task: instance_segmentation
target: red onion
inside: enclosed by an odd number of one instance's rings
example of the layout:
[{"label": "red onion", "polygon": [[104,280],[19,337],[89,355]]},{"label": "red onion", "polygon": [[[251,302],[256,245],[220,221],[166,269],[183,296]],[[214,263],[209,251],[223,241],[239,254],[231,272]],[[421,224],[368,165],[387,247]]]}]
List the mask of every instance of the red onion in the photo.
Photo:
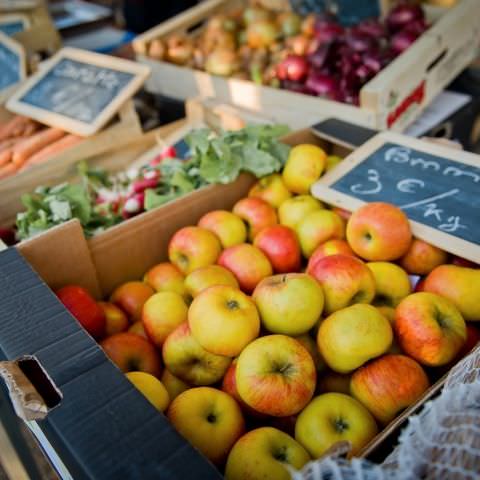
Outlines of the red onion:
[{"label": "red onion", "polygon": [[396,32],[402,29],[412,22],[418,19],[424,19],[424,13],[421,7],[417,5],[400,4],[391,10],[388,14],[386,19],[386,23],[388,27],[391,32]]},{"label": "red onion", "polygon": [[360,52],[362,53],[373,49],[376,45],[376,41],[370,36],[365,34],[359,33],[354,33],[352,32],[346,36],[346,42],[349,47],[356,52]]},{"label": "red onion", "polygon": [[367,35],[377,39],[385,36],[386,34],[385,28],[383,24],[379,20],[375,19],[368,19],[363,21],[354,27],[353,27],[352,31]]},{"label": "red onion", "polygon": [[297,55],[289,55],[286,59],[281,62],[277,67],[277,75],[280,80],[290,80],[296,82],[303,80],[308,74],[309,69],[309,65],[305,57]]},{"label": "red onion", "polygon": [[334,77],[325,75],[315,72],[311,72],[306,82],[306,86],[314,92],[319,96],[323,96],[328,98],[334,100],[338,97],[338,82]]},{"label": "red onion", "polygon": [[150,165],[153,166],[160,164],[163,159],[168,158],[176,158],[177,154],[175,148],[172,146],[168,146],[163,149],[156,157],[149,162]]},{"label": "red onion", "polygon": [[335,40],[342,36],[344,32],[344,28],[337,23],[331,21],[329,22],[323,22],[319,25],[315,24],[315,32],[314,34],[316,39],[321,43],[327,43]]},{"label": "red onion", "polygon": [[416,39],[420,36],[416,33],[405,29],[393,35],[391,39],[391,47],[393,51],[397,54],[401,53],[411,46]]},{"label": "red onion", "polygon": [[307,87],[305,83],[297,82],[286,80],[282,82],[282,87],[285,89],[295,93],[298,93],[310,95],[314,95],[316,93],[311,90],[311,89]]},{"label": "red onion", "polygon": [[326,64],[329,54],[332,45],[327,43],[320,46],[315,52],[311,54],[308,58],[312,66],[318,69],[322,68]]},{"label": "red onion", "polygon": [[0,226],[0,240],[1,240],[8,246],[14,245],[16,242],[16,238],[15,232],[13,229],[7,228],[1,228]]}]

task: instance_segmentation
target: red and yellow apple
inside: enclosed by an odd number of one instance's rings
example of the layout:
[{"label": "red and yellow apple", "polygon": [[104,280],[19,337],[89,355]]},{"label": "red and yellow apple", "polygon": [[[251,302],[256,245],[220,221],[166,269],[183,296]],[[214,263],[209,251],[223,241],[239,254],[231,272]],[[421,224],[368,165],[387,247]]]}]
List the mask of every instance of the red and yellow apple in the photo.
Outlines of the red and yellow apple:
[{"label": "red and yellow apple", "polygon": [[239,407],[235,400],[220,390],[208,387],[198,387],[184,391],[173,400],[168,410],[168,418],[179,433],[212,462],[219,465],[224,461],[232,447],[245,431],[245,423]]},{"label": "red and yellow apple", "polygon": [[128,330],[130,323],[126,314],[122,310],[112,303],[108,302],[98,302],[98,304],[102,309],[104,313],[105,317],[105,336],[108,336]]},{"label": "red and yellow apple", "polygon": [[159,377],[161,373],[161,362],[160,357],[152,344],[147,340],[133,333],[125,332],[121,332],[113,335],[103,340],[100,345],[106,354],[119,369],[125,373],[132,371],[140,371],[152,374],[156,377]]},{"label": "red and yellow apple", "polygon": [[409,274],[422,275],[426,275],[431,272],[434,268],[447,262],[448,254],[444,251],[420,239],[413,239],[413,240],[407,252],[400,260],[400,264]]},{"label": "red and yellow apple", "polygon": [[128,332],[138,335],[148,340],[148,337],[146,333],[144,328],[143,323],[140,319],[139,321],[135,322],[129,327]]},{"label": "red and yellow apple", "polygon": [[113,303],[123,310],[130,318],[134,322],[141,320],[142,310],[145,303],[155,292],[151,286],[143,282],[137,281],[131,281],[121,285],[115,289],[110,298],[110,302]]},{"label": "red and yellow apple", "polygon": [[218,260],[218,264],[232,272],[235,276],[242,290],[247,293],[251,293],[262,279],[272,275],[273,271],[270,262],[265,254],[258,248],[252,245],[245,243],[228,248],[223,251]]},{"label": "red and yellow apple", "polygon": [[180,271],[186,275],[190,273],[198,268],[216,263],[221,251],[221,245],[217,236],[210,231],[204,228],[193,226],[188,226],[180,229],[174,234],[169,243],[168,250],[168,254],[170,262],[177,266]]},{"label": "red and yellow apple", "polygon": [[361,207],[353,213],[347,224],[346,234],[348,242],[356,254],[365,259],[372,261],[389,261],[398,259],[407,253],[412,240],[410,225],[407,217],[403,211],[391,204],[380,202],[372,202]]},{"label": "red and yellow apple", "polygon": [[225,473],[225,480],[290,480],[291,475],[285,466],[286,464],[299,471],[310,460],[310,456],[302,446],[289,435],[273,427],[262,427],[250,431],[242,436],[234,445],[228,457]]},{"label": "red and yellow apple", "polygon": [[182,296],[177,293],[165,291],[156,293],[148,299],[144,305],[142,313],[142,320],[146,334],[152,343],[157,347],[161,347],[169,334],[176,328],[183,323],[187,321],[187,316],[188,308]]},{"label": "red and yellow apple", "polygon": [[466,321],[480,321],[480,270],[478,269],[457,266],[453,265],[442,265],[437,267],[427,276],[423,287],[424,291],[438,294],[450,300],[458,309]]},{"label": "red and yellow apple", "polygon": [[324,257],[339,254],[347,255],[355,257],[356,255],[345,240],[337,239],[331,239],[321,244],[315,249],[313,253],[309,259],[307,269],[307,273],[310,273],[310,270],[312,270],[315,263]]},{"label": "red and yellow apple", "polygon": [[236,373],[236,381],[238,392],[245,403],[252,408],[261,413],[282,417],[296,414],[303,409],[310,400],[314,392],[316,381],[316,369],[311,355],[299,342],[292,338],[284,335],[268,335],[255,340],[244,349],[238,358]]},{"label": "red and yellow apple", "polygon": [[169,395],[170,401],[173,401],[179,394],[188,389],[193,387],[188,384],[179,378],[174,376],[166,367],[162,374],[160,379],[162,383],[165,387]]},{"label": "red and yellow apple", "polygon": [[239,200],[233,207],[233,213],[245,221],[247,225],[248,234],[248,238],[251,242],[261,230],[266,227],[277,224],[277,217],[276,210],[268,203],[260,198],[254,197],[249,197]]},{"label": "red and yellow apple", "polygon": [[260,327],[260,318],[255,304],[251,298],[236,288],[228,286],[214,286],[200,293],[193,301],[188,311],[188,322],[193,336],[204,349],[213,354],[231,357],[237,356],[247,345],[259,335]]},{"label": "red and yellow apple", "polygon": [[345,374],[341,374],[333,371],[329,371],[319,378],[317,385],[317,389],[318,393],[327,393],[331,392],[342,393],[347,395],[351,395],[350,388],[351,375]]},{"label": "red and yellow apple", "polygon": [[321,323],[317,336],[317,342],[320,353],[330,368],[338,373],[349,373],[368,361],[385,353],[391,345],[393,338],[392,328],[388,320],[373,306],[364,304],[356,304],[333,313]]},{"label": "red and yellow apple", "polygon": [[254,290],[252,297],[259,311],[263,327],[270,332],[293,336],[297,336],[308,332],[318,321],[323,310],[324,300],[322,289],[318,282],[308,274],[298,273],[290,273],[277,275],[263,279]]},{"label": "red and yellow apple", "polygon": [[290,192],[301,194],[309,194],[311,185],[319,179],[323,172],[326,166],[327,155],[324,150],[317,146],[309,144],[301,144],[292,148],[282,173],[284,183]]},{"label": "red and yellow apple", "polygon": [[312,267],[309,272],[321,285],[324,293],[325,301],[325,306],[324,311],[327,315],[350,305],[357,303],[370,303],[373,299],[375,295],[375,281],[373,275],[367,266],[360,260],[354,257],[340,254],[325,257],[317,261]]},{"label": "red and yellow apple", "polygon": [[247,239],[247,229],[245,224],[241,218],[231,212],[224,210],[215,210],[204,215],[198,222],[198,226],[208,230],[215,234],[219,239],[223,248],[227,248],[239,244],[244,243]]},{"label": "red and yellow apple", "polygon": [[164,343],[162,349],[163,360],[166,368],[175,376],[187,383],[194,385],[209,385],[218,382],[223,377],[231,362],[231,358],[224,356],[212,354],[204,349],[193,336],[187,322],[186,322],[174,330],[167,338]]},{"label": "red and yellow apple", "polygon": [[404,298],[411,293],[411,286],[409,278],[407,274],[402,268],[395,264],[390,262],[370,262],[366,264],[373,275],[375,280],[375,296],[372,302],[374,306],[383,306],[396,307],[400,302]]},{"label": "red and yellow apple", "polygon": [[278,209],[279,223],[290,228],[295,229],[298,224],[305,216],[314,211],[323,209],[323,204],[318,200],[310,195],[298,195],[284,201]]},{"label": "red and yellow apple", "polygon": [[128,379],[144,396],[157,410],[164,412],[167,408],[170,402],[169,394],[162,382],[152,375],[144,372],[133,371],[125,374]]},{"label": "red and yellow apple", "polygon": [[377,434],[378,430],[376,423],[373,417],[363,405],[351,396],[340,393],[325,393],[314,398],[298,417],[295,429],[295,437],[298,442],[303,445],[313,458],[319,458],[336,443],[342,441],[350,441],[352,449],[349,456],[354,456]]},{"label": "red and yellow apple", "polygon": [[202,267],[188,274],[185,280],[185,285],[189,294],[194,298],[204,290],[212,286],[223,285],[238,288],[239,285],[234,275],[227,269],[219,265],[207,265],[209,266]]},{"label": "red and yellow apple", "polygon": [[370,362],[360,368],[352,375],[350,387],[352,395],[368,409],[380,423],[387,424],[392,420],[403,410],[416,402],[429,387],[429,380],[422,367],[413,359],[404,355],[395,355],[387,354]]},{"label": "red and yellow apple", "polygon": [[254,240],[254,245],[262,251],[267,257],[276,273],[286,273],[299,271],[301,266],[301,252],[299,242],[295,232],[288,227],[281,225],[274,225],[265,228],[258,233]]},{"label": "red and yellow apple", "polygon": [[284,183],[281,175],[275,173],[261,178],[253,185],[248,194],[249,197],[258,197],[270,204],[272,207],[277,208],[286,200],[291,197],[291,193],[287,188]]},{"label": "red and yellow apple", "polygon": [[394,326],[396,335],[401,347],[407,354],[421,363],[428,366],[439,366],[447,364],[456,357],[466,340],[467,335],[465,322],[455,305],[448,299],[436,294],[427,292],[419,292],[410,295],[403,300],[396,309]]},{"label": "red and yellow apple", "polygon": [[147,272],[144,276],[143,281],[149,285],[158,292],[165,291],[171,291],[180,294],[186,300],[190,299],[185,287],[184,282],[185,277],[176,266],[169,262],[165,262],[156,265],[147,271]]},{"label": "red and yellow apple", "polygon": [[308,334],[303,334],[295,337],[295,339],[303,346],[304,346],[311,355],[315,365],[317,373],[322,373],[327,370],[327,366],[325,362],[321,356],[318,349],[316,341]]},{"label": "red and yellow apple", "polygon": [[328,240],[335,239],[343,239],[345,236],[345,225],[343,219],[334,212],[330,210],[322,209],[307,214],[297,225],[296,230],[300,243],[303,255],[308,258],[312,255],[316,248]]}]

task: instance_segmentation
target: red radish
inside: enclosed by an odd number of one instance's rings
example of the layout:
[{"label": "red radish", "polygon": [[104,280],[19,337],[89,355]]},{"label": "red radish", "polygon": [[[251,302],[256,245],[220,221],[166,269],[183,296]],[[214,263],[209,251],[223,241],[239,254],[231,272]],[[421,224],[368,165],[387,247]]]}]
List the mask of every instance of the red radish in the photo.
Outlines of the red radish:
[{"label": "red radish", "polygon": [[167,158],[176,158],[177,154],[176,149],[172,146],[167,146],[153,159],[148,163],[152,166],[154,166],[160,164],[163,159]]},{"label": "red radish", "polygon": [[63,287],[56,292],[58,298],[89,334],[96,339],[101,339],[104,334],[105,328],[105,315],[103,310],[97,303],[87,290],[79,286],[72,285]]},{"label": "red radish", "polygon": [[132,183],[132,188],[133,192],[138,193],[144,192],[147,189],[152,188],[156,188],[158,184],[158,177],[156,178],[149,179],[145,178],[137,180]]},{"label": "red radish", "polygon": [[127,219],[132,217],[144,211],[144,204],[145,196],[144,192],[138,192],[140,193],[135,193],[128,197],[125,202],[123,206],[122,213],[123,218]]}]

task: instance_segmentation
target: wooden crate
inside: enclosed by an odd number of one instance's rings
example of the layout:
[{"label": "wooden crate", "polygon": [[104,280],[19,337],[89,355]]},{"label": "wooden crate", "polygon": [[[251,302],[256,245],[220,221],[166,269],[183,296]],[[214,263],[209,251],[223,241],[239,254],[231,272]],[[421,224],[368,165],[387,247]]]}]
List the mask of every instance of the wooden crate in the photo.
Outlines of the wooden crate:
[{"label": "wooden crate", "polygon": [[[149,43],[156,38],[164,38],[173,32],[182,33],[189,32],[217,12],[239,6],[240,0],[208,0],[137,37],[133,44],[138,60],[152,67],[152,74],[146,85],[147,90],[181,99],[199,95],[204,98],[215,98],[223,102],[254,111],[265,112],[276,121],[287,123],[294,128],[302,128],[329,117],[335,117],[364,126],[379,129],[390,128],[401,132],[417,117],[438,93],[473,60],[480,42],[480,25],[477,14],[478,0],[461,0],[457,6],[446,11],[414,44],[362,88],[360,95],[360,107],[350,105],[264,86],[258,86],[252,82],[210,75],[205,72],[154,60],[146,56]],[[433,9],[427,9],[428,15]]]},{"label": "wooden crate", "polygon": [[[144,136],[142,130],[139,119],[133,105],[133,101],[129,100],[119,112],[117,120],[110,124],[106,129],[59,154],[54,156],[45,163],[33,166],[25,171],[6,178],[0,181],[0,225],[8,225],[14,223],[17,212],[22,211],[21,194],[33,191],[38,185],[45,185],[49,186],[57,184],[71,177],[75,172],[75,166],[80,160],[93,159],[94,163],[102,164],[104,158],[110,152],[118,152],[129,151],[137,141],[141,144],[151,137],[152,145],[155,136]],[[12,114],[4,109],[0,109],[0,121],[8,119]]]}]

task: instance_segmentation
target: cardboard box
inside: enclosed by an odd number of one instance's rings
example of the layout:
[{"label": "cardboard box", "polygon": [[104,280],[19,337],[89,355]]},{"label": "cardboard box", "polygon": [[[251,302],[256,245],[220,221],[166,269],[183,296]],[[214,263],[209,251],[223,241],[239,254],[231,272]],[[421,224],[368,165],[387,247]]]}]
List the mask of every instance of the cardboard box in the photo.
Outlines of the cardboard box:
[{"label": "cardboard box", "polygon": [[[47,285],[54,289],[67,284],[78,284],[88,288],[98,299],[107,296],[118,285],[128,280],[139,279],[148,268],[167,258],[167,244],[172,234],[183,226],[195,224],[202,215],[213,209],[230,209],[237,200],[245,196],[255,179],[243,174],[232,184],[203,188],[157,209],[133,218],[86,242],[78,221],[72,221],[0,253],[0,356],[11,361],[29,354],[37,359],[62,396],[60,402],[47,413],[45,419],[28,423],[42,446],[59,465],[76,478],[175,478],[190,479],[221,478],[213,466],[176,433],[164,416],[155,411],[103,354],[98,346],[60,304]],[[441,388],[443,381],[438,381],[416,405],[403,414],[365,448],[363,454],[373,458],[415,408]],[[348,138],[339,145],[314,135],[309,129],[293,133],[283,140],[288,144],[316,143],[332,154],[345,155],[350,151]]]},{"label": "cardboard box", "polygon": [[[380,129],[389,128],[400,131],[405,129],[440,91],[474,59],[480,40],[480,28],[476,14],[478,6],[476,0],[461,0],[456,7],[446,10],[429,30],[422,35],[414,44],[364,86],[360,93],[360,107],[350,105],[263,86],[258,86],[252,82],[215,76],[205,72],[154,60],[147,56],[149,43],[156,38],[164,38],[173,33],[198,32],[199,26],[214,14],[242,4],[241,0],[208,0],[137,37],[133,44],[138,60],[147,64],[152,68],[152,74],[146,85],[147,90],[181,99],[199,95],[204,98],[214,97],[223,102],[262,113],[267,112],[275,121],[287,123],[294,128],[304,128],[327,117],[336,117],[359,125]],[[438,18],[438,9],[428,9],[427,13],[432,21]]]}]

